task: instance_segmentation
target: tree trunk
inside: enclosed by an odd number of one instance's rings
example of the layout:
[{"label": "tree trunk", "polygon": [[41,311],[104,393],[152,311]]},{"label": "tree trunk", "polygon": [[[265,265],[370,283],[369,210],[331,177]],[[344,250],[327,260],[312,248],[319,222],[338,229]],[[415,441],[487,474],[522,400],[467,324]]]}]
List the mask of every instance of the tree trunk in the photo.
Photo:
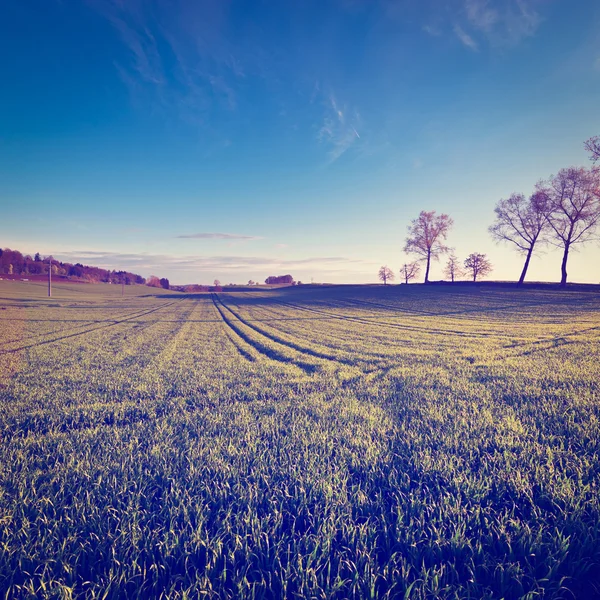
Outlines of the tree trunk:
[{"label": "tree trunk", "polygon": [[533,244],[529,249],[526,258],[518,283],[518,285],[521,285],[524,281],[528,268],[533,249]]},{"label": "tree trunk", "polygon": [[561,283],[560,281],[561,286],[566,286],[567,282],[567,264],[570,244],[566,242],[563,257],[561,267]]},{"label": "tree trunk", "polygon": [[425,276],[425,283],[429,283],[429,279],[430,261],[430,252],[428,252],[427,257],[426,269]]}]

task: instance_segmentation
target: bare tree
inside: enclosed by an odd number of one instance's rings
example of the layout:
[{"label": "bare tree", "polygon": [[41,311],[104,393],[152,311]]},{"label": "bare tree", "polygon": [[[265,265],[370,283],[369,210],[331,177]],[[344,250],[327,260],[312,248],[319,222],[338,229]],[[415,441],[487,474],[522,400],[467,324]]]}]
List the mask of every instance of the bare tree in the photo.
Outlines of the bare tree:
[{"label": "bare tree", "polygon": [[545,215],[550,227],[551,235],[550,242],[554,245],[563,249],[563,257],[561,265],[561,285],[567,285],[567,265],[570,249],[577,244],[583,244],[597,237],[597,230],[600,223],[600,167],[595,167],[589,170],[581,167],[571,167],[562,170],[548,180],[538,184],[537,201]]},{"label": "bare tree", "polygon": [[404,279],[406,284],[413,280],[417,278],[420,272],[420,267],[419,263],[415,261],[411,263],[406,263],[401,267],[400,272],[402,278]]},{"label": "bare tree", "polygon": [[473,282],[476,282],[478,277],[485,277],[493,270],[493,266],[485,254],[477,253],[471,253],[464,262],[464,265],[467,270],[473,277]]},{"label": "bare tree", "polygon": [[452,283],[454,283],[456,279],[464,275],[464,271],[460,262],[453,252],[449,257],[444,270],[444,275],[449,278],[450,278]]},{"label": "bare tree", "polygon": [[382,266],[379,271],[378,274],[379,279],[385,284],[383,285],[387,285],[388,280],[393,281],[395,277],[393,272],[390,268],[386,266]]},{"label": "bare tree", "polygon": [[600,160],[600,136],[594,136],[585,142],[585,148],[590,154],[590,159],[594,162]]},{"label": "bare tree", "polygon": [[490,233],[496,242],[508,242],[514,244],[518,252],[525,255],[525,262],[518,283],[522,284],[525,278],[532,255],[537,244],[546,242],[545,234],[548,228],[546,217],[536,194],[527,199],[523,194],[512,194],[509,198],[499,200],[495,208],[496,220],[489,228]]},{"label": "bare tree", "polygon": [[418,218],[414,220],[408,228],[408,234],[404,249],[405,252],[419,255],[421,260],[426,260],[425,283],[429,283],[429,275],[431,259],[437,259],[449,250],[443,243],[446,239],[449,231],[453,224],[453,220],[448,215],[444,214],[436,215],[435,211],[421,211]]}]

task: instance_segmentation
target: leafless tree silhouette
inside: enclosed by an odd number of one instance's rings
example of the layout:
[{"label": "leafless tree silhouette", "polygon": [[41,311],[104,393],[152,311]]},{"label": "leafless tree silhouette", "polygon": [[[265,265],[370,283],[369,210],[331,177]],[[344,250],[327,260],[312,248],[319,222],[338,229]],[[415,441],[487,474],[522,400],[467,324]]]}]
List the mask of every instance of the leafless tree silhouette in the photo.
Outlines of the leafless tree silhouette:
[{"label": "leafless tree silhouette", "polygon": [[443,244],[447,237],[449,231],[453,224],[453,220],[446,214],[436,215],[436,211],[421,211],[418,218],[414,220],[408,228],[408,234],[404,249],[405,252],[419,255],[421,260],[426,261],[425,283],[429,282],[430,263],[432,259],[438,259],[443,254],[448,252],[449,248]]},{"label": "leafless tree silhouette", "polygon": [[447,261],[446,265],[444,269],[444,275],[450,279],[453,284],[456,279],[462,277],[464,274],[464,270],[458,258],[457,258],[453,252],[449,257]]},{"label": "leafless tree silhouette", "polygon": [[597,230],[600,223],[600,167],[594,167],[588,170],[582,167],[572,167],[561,170],[548,180],[539,183],[536,199],[545,215],[551,230],[550,242],[563,249],[563,257],[561,265],[561,285],[567,285],[567,264],[570,250],[576,245],[583,244],[597,237]]},{"label": "leafless tree silhouette", "polygon": [[588,152],[590,152],[590,159],[595,162],[600,160],[600,136],[594,136],[585,142],[585,147]]},{"label": "leafless tree silhouette", "polygon": [[385,284],[386,286],[388,281],[393,281],[395,276],[393,272],[390,268],[386,266],[382,266],[379,271],[378,276],[381,281]]},{"label": "leafless tree silhouette", "polygon": [[411,263],[406,263],[401,267],[400,272],[401,276],[405,281],[406,285],[412,280],[416,279],[420,272],[420,266],[418,262],[413,262]]},{"label": "leafless tree silhouette", "polygon": [[489,228],[489,232],[497,242],[508,242],[515,245],[518,252],[525,255],[525,262],[518,283],[523,284],[534,248],[541,243],[545,243],[547,238],[545,234],[548,229],[548,223],[543,209],[543,205],[535,194],[528,199],[522,194],[512,194],[509,198],[499,200],[495,208],[496,220]]},{"label": "leafless tree silhouette", "polygon": [[485,254],[477,253],[471,253],[464,262],[464,265],[467,270],[472,276],[475,283],[478,277],[485,277],[493,270],[493,266]]}]

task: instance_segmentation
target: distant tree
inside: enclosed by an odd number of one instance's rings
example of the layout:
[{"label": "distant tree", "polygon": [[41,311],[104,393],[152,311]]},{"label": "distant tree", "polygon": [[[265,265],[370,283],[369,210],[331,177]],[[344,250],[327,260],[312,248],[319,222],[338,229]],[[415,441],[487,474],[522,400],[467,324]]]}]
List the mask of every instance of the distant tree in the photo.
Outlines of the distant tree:
[{"label": "distant tree", "polygon": [[467,270],[472,276],[475,283],[478,277],[485,277],[494,270],[492,265],[485,254],[477,253],[471,253],[464,262],[464,265]]},{"label": "distant tree", "polygon": [[170,284],[168,279],[164,278],[161,278],[159,282],[162,288],[167,290],[170,288]]},{"label": "distant tree", "polygon": [[215,287],[219,287],[221,286],[221,282],[217,279],[214,280],[214,285]]},{"label": "distant tree", "polygon": [[34,260],[36,262],[41,262],[41,260],[42,260],[40,255],[38,251],[35,255]]},{"label": "distant tree", "polygon": [[567,285],[567,265],[570,249],[577,244],[583,244],[597,237],[597,231],[600,220],[600,167],[594,167],[589,170],[581,167],[569,167],[561,170],[548,180],[539,183],[536,200],[544,213],[550,228],[550,242],[564,251],[561,266],[561,285]]},{"label": "distant tree", "polygon": [[382,266],[379,271],[378,276],[380,280],[385,284],[383,285],[387,285],[388,280],[393,281],[395,276],[394,275],[393,271],[387,266]]},{"label": "distant tree", "polygon": [[446,264],[444,271],[444,275],[450,279],[453,284],[456,279],[464,275],[464,271],[462,265],[453,252],[449,257]]},{"label": "distant tree", "polygon": [[489,228],[489,232],[496,242],[508,242],[515,245],[518,252],[525,256],[525,262],[518,283],[523,284],[534,249],[539,243],[545,243],[546,239],[545,233],[549,229],[543,206],[539,201],[539,197],[536,193],[527,200],[523,194],[512,194],[509,198],[499,200],[495,208],[496,220]]},{"label": "distant tree", "polygon": [[590,154],[590,159],[594,162],[600,160],[600,136],[594,136],[585,142],[585,148]]},{"label": "distant tree", "polygon": [[249,280],[248,283],[249,286],[251,286],[255,284],[256,283],[252,280]]},{"label": "distant tree", "polygon": [[420,266],[418,262],[414,262],[410,263],[406,263],[401,267],[400,272],[401,277],[404,279],[406,284],[413,280],[417,278],[420,272]]},{"label": "distant tree", "polygon": [[68,272],[69,277],[75,277],[79,278],[83,276],[84,271],[83,266],[79,264],[74,264],[76,265],[71,265]]},{"label": "distant tree", "polygon": [[405,244],[404,251],[408,253],[417,254],[421,260],[426,262],[425,283],[429,282],[430,263],[432,259],[438,260],[440,256],[450,250],[443,243],[447,238],[448,233],[453,224],[453,220],[446,214],[436,215],[436,211],[421,211],[418,218],[414,220],[408,228],[408,236]]},{"label": "distant tree", "polygon": [[294,280],[290,274],[279,276],[269,276],[264,282],[269,285],[280,284],[293,284]]},{"label": "distant tree", "polygon": [[146,280],[146,285],[150,287],[160,288],[161,284],[160,279],[156,276],[152,275]]}]

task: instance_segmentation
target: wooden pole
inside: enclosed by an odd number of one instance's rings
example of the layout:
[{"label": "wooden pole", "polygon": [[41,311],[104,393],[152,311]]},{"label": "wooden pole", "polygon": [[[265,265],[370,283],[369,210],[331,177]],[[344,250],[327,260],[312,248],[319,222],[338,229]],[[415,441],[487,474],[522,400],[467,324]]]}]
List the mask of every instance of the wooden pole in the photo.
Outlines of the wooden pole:
[{"label": "wooden pole", "polygon": [[48,297],[52,297],[51,282],[52,284],[51,278],[51,274],[52,260],[50,256],[49,260],[48,279]]}]

